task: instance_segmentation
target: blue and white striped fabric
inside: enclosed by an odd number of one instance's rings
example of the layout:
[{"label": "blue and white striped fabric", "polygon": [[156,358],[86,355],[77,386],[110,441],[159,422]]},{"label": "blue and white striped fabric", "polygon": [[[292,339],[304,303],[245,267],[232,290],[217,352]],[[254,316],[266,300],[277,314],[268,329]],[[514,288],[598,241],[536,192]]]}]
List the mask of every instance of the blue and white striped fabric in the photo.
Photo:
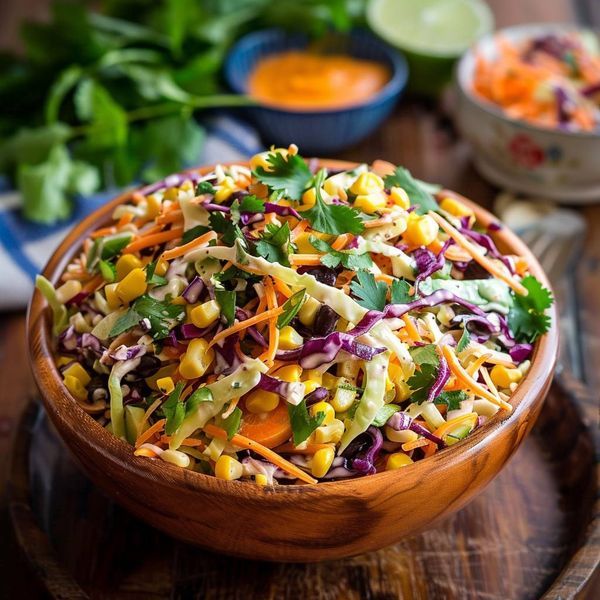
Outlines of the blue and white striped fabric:
[{"label": "blue and white striped fabric", "polygon": [[[2,187],[0,181],[0,311],[24,308],[27,304],[31,295],[36,274],[40,272],[55,249],[71,228],[86,216],[118,193],[118,190],[110,190],[77,200],[71,219],[52,226],[39,225],[25,221],[20,214],[20,199],[18,193]],[[262,147],[257,133],[244,123],[226,116],[219,116],[206,123],[207,135],[202,154],[198,159],[197,164],[210,164],[220,162],[243,160],[260,151]]]}]

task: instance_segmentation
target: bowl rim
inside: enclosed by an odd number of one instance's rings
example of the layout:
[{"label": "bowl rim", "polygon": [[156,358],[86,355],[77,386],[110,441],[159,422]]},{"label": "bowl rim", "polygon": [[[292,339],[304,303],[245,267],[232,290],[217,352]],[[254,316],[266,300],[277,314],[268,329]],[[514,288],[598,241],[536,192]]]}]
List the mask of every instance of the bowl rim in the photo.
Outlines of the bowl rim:
[{"label": "bowl rim", "polygon": [[248,33],[240,38],[228,52],[225,60],[223,72],[227,84],[236,93],[246,95],[257,103],[248,108],[267,110],[281,114],[296,116],[330,116],[346,112],[359,111],[369,107],[378,105],[400,94],[406,86],[409,74],[409,68],[406,59],[402,53],[380,38],[363,28],[356,28],[341,34],[350,37],[368,38],[379,47],[387,57],[392,67],[392,72],[389,81],[375,94],[362,101],[338,108],[314,109],[293,109],[258,101],[247,94],[246,82],[250,72],[245,72],[245,79],[241,81],[233,75],[233,64],[240,54],[247,52],[251,48],[269,38],[284,41],[294,39],[309,40],[308,36],[301,33],[288,34],[283,28],[268,28]]},{"label": "bowl rim", "polygon": [[526,120],[509,116],[498,106],[477,96],[472,90],[473,74],[467,74],[467,63],[474,61],[475,53],[481,45],[491,43],[495,37],[505,34],[526,34],[538,31],[555,32],[559,31],[570,32],[586,32],[594,34],[600,41],[600,30],[592,27],[580,26],[576,24],[563,22],[538,22],[510,26],[485,34],[464,53],[458,62],[455,69],[455,82],[460,94],[482,111],[493,117],[523,129],[539,134],[550,135],[572,140],[577,138],[595,140],[600,139],[600,132],[574,131],[567,131],[555,128],[538,126]]},{"label": "bowl rim", "polygon": [[[27,330],[30,364],[36,383],[43,381],[43,386],[38,385],[43,402],[51,421],[60,423],[59,434],[65,438],[63,427],[77,442],[78,448],[87,447],[95,452],[102,451],[105,458],[118,464],[121,469],[152,481],[160,480],[200,492],[210,488],[234,495],[244,492],[265,496],[305,493],[319,493],[319,490],[335,493],[359,492],[375,478],[393,483],[398,476],[398,471],[384,471],[371,475],[342,480],[321,482],[316,485],[296,484],[268,486],[254,486],[249,482],[220,480],[214,476],[191,471],[166,463],[135,456],[129,443],[116,437],[82,409],[63,384],[53,356],[50,311],[45,299],[36,287],[29,304],[27,315]],[[551,329],[536,342],[531,360],[531,367],[511,397],[512,411],[508,414],[499,411],[472,434],[452,446],[405,467],[412,470],[413,477],[418,477],[418,471],[429,468],[457,466],[471,460],[476,453],[483,451],[494,442],[496,435],[536,407],[553,374],[558,351],[558,337],[556,303],[550,311]],[[90,214],[70,231],[50,258],[42,273],[55,285],[67,265],[78,252],[84,239],[97,227],[110,220],[113,208],[130,198],[131,194],[141,188],[135,188],[122,193]],[[545,286],[550,287],[548,280],[537,260],[523,242],[505,226],[494,234],[495,239],[526,259],[532,272]],[[484,226],[499,222],[492,214],[472,201],[450,190],[442,190],[443,194],[454,195],[473,209],[478,221]],[[359,163],[337,160],[317,159],[321,167],[347,169],[355,168]],[[184,171],[204,174],[213,169],[215,165],[209,165]],[[243,161],[233,161],[222,165],[243,164]],[[511,451],[520,439],[518,435]]]}]

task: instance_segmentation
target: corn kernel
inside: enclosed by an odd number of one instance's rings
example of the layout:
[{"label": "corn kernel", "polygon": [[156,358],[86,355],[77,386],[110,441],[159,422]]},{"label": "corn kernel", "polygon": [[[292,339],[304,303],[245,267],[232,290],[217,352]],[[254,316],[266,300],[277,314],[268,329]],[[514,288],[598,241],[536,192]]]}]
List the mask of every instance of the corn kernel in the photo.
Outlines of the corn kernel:
[{"label": "corn kernel", "polygon": [[200,328],[206,327],[215,322],[220,317],[220,308],[218,304],[215,300],[210,300],[193,308],[190,312],[190,317],[193,324]]},{"label": "corn kernel", "polygon": [[414,462],[407,454],[401,453],[397,453],[391,454],[388,458],[386,465],[386,470],[393,470],[410,465]]},{"label": "corn kernel", "polygon": [[121,281],[134,269],[139,269],[142,267],[142,263],[135,255],[131,254],[124,254],[119,257],[116,264],[116,273],[117,281]]},{"label": "corn kernel", "polygon": [[315,443],[338,443],[341,439],[345,429],[344,424],[340,419],[335,419],[328,425],[322,425],[313,432],[313,439]]},{"label": "corn kernel", "polygon": [[243,465],[236,459],[227,455],[221,455],[216,462],[215,467],[215,476],[218,478],[229,481],[236,480],[242,476],[243,472]]},{"label": "corn kernel", "polygon": [[179,190],[177,187],[171,187],[166,190],[163,194],[164,199],[172,201],[178,200]]},{"label": "corn kernel", "polygon": [[189,191],[194,189],[194,185],[191,180],[185,180],[180,186],[180,190],[185,191]]},{"label": "corn kernel", "polygon": [[490,374],[492,380],[495,385],[501,388],[509,388],[512,383],[518,383],[522,377],[522,373],[517,369],[510,369],[502,365],[494,365]]},{"label": "corn kernel", "polygon": [[156,381],[156,385],[160,391],[164,394],[169,394],[173,391],[175,386],[172,377],[168,376],[160,378]]},{"label": "corn kernel", "polygon": [[366,172],[359,175],[350,188],[350,192],[358,196],[361,195],[365,195],[384,190],[384,183],[382,178],[376,174],[371,172]]},{"label": "corn kernel", "polygon": [[396,205],[406,210],[410,207],[410,201],[409,197],[407,193],[403,188],[394,186],[390,190],[390,198],[394,203]]},{"label": "corn kernel", "polygon": [[181,296],[175,296],[171,301],[171,303],[177,305],[186,306],[188,305],[186,299]]},{"label": "corn kernel", "polygon": [[158,380],[164,377],[169,377],[173,375],[177,369],[177,364],[171,364],[160,368],[156,373],[144,379],[146,383],[152,390],[157,391],[159,389],[157,384]]},{"label": "corn kernel", "polygon": [[306,397],[307,396],[321,386],[322,385],[318,382],[313,380],[308,380],[304,381],[305,391],[304,393]]},{"label": "corn kernel", "polygon": [[147,196],[146,200],[147,204],[146,213],[146,218],[153,219],[160,214],[161,209],[162,205],[161,200],[154,194],[150,194],[152,195]]},{"label": "corn kernel", "polygon": [[121,301],[119,297],[116,292],[117,287],[119,283],[114,283],[112,284],[107,284],[104,288],[105,295],[108,306],[111,310],[115,310],[121,305]]},{"label": "corn kernel", "polygon": [[273,411],[279,405],[279,395],[275,393],[262,390],[257,390],[248,394],[245,400],[245,404],[246,408],[250,413],[257,414]]},{"label": "corn kernel", "polygon": [[471,217],[475,215],[471,209],[457,199],[450,197],[446,197],[441,200],[440,204],[440,208],[446,212],[454,216],[459,217],[464,217],[466,216]]},{"label": "corn kernel", "polygon": [[118,283],[115,290],[116,294],[123,303],[128,303],[140,296],[146,291],[146,273],[140,268],[134,268]]},{"label": "corn kernel", "polygon": [[426,246],[432,243],[438,235],[439,227],[433,218],[428,215],[423,215],[421,216],[414,213],[410,213],[408,220],[407,228],[403,235],[408,243],[418,246]]},{"label": "corn kernel", "polygon": [[58,301],[64,304],[76,296],[82,289],[82,285],[80,281],[75,280],[71,280],[66,282],[56,290],[56,297]]},{"label": "corn kernel", "polygon": [[67,367],[63,372],[63,377],[70,376],[77,378],[84,387],[87,386],[91,379],[91,378],[87,371],[83,368],[81,364],[76,362]]},{"label": "corn kernel", "polygon": [[268,479],[266,475],[262,473],[257,473],[255,476],[255,482],[257,485],[264,486],[268,485]]},{"label": "corn kernel", "polygon": [[317,478],[320,478],[325,476],[329,470],[335,457],[335,453],[332,447],[318,449],[313,456],[311,468],[312,475]]},{"label": "corn kernel", "polygon": [[298,317],[301,323],[310,328],[314,323],[317,314],[321,307],[321,303],[313,297],[309,297],[304,303],[300,309],[298,313]]},{"label": "corn kernel", "polygon": [[59,356],[56,361],[56,365],[59,367],[64,366],[72,362],[73,358],[72,357],[64,356]]},{"label": "corn kernel", "polygon": [[319,413],[324,413],[324,418],[321,425],[330,425],[335,418],[335,411],[333,407],[329,403],[324,401],[320,401],[310,407],[311,416],[315,416]]},{"label": "corn kernel", "polygon": [[312,208],[316,203],[316,191],[314,186],[303,193],[302,198],[302,203],[304,209]]},{"label": "corn kernel", "polygon": [[346,412],[353,405],[356,396],[356,392],[354,389],[350,389],[350,382],[344,378],[340,378],[334,397],[331,402],[331,404],[335,411],[339,413]]},{"label": "corn kernel", "polygon": [[64,383],[67,388],[72,395],[79,401],[83,401],[87,400],[87,391],[81,382],[77,377],[70,375],[64,376]]},{"label": "corn kernel", "polygon": [[405,443],[414,441],[419,437],[416,433],[411,430],[403,430],[397,431],[391,427],[386,425],[384,429],[385,435],[388,440],[399,443]]},{"label": "corn kernel", "polygon": [[372,214],[384,208],[387,204],[387,197],[385,193],[380,191],[367,194],[362,194],[357,196],[354,201],[353,206],[365,213]]},{"label": "corn kernel", "polygon": [[294,240],[294,244],[296,245],[298,253],[308,254],[315,253],[315,248],[310,242],[310,237],[314,235],[314,236],[321,237],[317,233],[313,233],[301,232]]},{"label": "corn kernel", "polygon": [[303,374],[303,380],[311,380],[316,382],[320,385],[322,385],[323,377],[323,373],[317,369],[306,369]]},{"label": "corn kernel", "polygon": [[186,379],[194,379],[202,376],[206,371],[214,359],[214,351],[212,348],[208,349],[208,342],[200,338],[196,338],[191,340],[184,355],[181,360],[179,367],[179,373]]},{"label": "corn kernel", "polygon": [[276,377],[284,381],[289,382],[299,382],[302,374],[302,368],[298,365],[287,365],[277,370]]},{"label": "corn kernel", "polygon": [[220,184],[219,189],[215,192],[214,196],[215,202],[219,203],[223,202],[229,198],[235,190],[235,184],[234,180],[230,176],[226,176]]},{"label": "corn kernel", "polygon": [[164,276],[167,272],[169,265],[169,263],[165,260],[161,258],[157,261],[154,273],[159,276]]},{"label": "corn kernel", "polygon": [[329,373],[323,373],[321,378],[323,386],[330,390],[335,388],[338,384],[339,378]]},{"label": "corn kernel", "polygon": [[278,347],[282,350],[290,350],[298,348],[303,345],[303,338],[296,331],[293,327],[287,325],[282,328],[279,333],[279,343]]}]

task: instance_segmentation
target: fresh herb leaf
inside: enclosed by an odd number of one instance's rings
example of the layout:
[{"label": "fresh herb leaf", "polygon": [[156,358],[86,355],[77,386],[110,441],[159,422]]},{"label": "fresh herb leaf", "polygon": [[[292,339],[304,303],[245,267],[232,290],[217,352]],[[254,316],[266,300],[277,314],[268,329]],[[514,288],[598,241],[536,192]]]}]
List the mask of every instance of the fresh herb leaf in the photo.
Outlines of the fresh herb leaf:
[{"label": "fresh herb leaf", "polygon": [[415,296],[411,296],[410,293],[411,286],[408,281],[405,280],[395,279],[392,284],[391,289],[391,304],[407,304],[415,300]]},{"label": "fresh herb leaf", "polygon": [[547,289],[532,275],[528,275],[520,282],[528,291],[528,296],[523,296],[515,293],[511,294],[514,300],[513,305],[508,315],[508,324],[518,342],[532,343],[541,335],[547,332],[551,325],[551,318],[546,314],[546,310],[553,304],[553,297],[551,292]]},{"label": "fresh herb leaf", "polygon": [[157,261],[153,261],[147,265],[145,269],[146,271],[146,280],[149,285],[162,286],[167,284],[168,282],[166,278],[162,276],[156,275],[155,270],[157,265]]},{"label": "fresh herb leaf", "polygon": [[264,233],[262,238],[255,244],[257,254],[270,262],[277,262],[284,266],[290,266],[289,255],[292,251],[289,225],[287,221],[280,227],[273,225],[269,225]]},{"label": "fresh herb leaf", "polygon": [[409,351],[414,362],[418,365],[429,364],[437,367],[439,364],[439,357],[436,351],[436,344],[428,344],[423,346],[418,346],[410,348]]},{"label": "fresh herb leaf", "polygon": [[247,245],[245,237],[238,225],[228,219],[220,212],[212,212],[209,217],[209,222],[212,229],[218,233],[222,233],[222,241],[229,246],[233,246],[236,240],[240,240],[245,249]]},{"label": "fresh herb leaf", "polygon": [[106,282],[111,283],[115,281],[116,277],[116,268],[115,264],[109,262],[104,260],[100,260],[98,265],[100,273]]},{"label": "fresh herb leaf", "polygon": [[237,406],[228,417],[224,419],[221,419],[220,425],[227,433],[227,439],[231,440],[235,434],[239,431],[241,425],[242,411]]},{"label": "fresh herb leaf", "polygon": [[358,283],[355,279],[351,283],[351,291],[358,299],[358,304],[370,310],[382,311],[385,307],[388,288],[384,282],[376,282],[373,273],[365,271],[358,271],[357,275]]},{"label": "fresh herb leaf", "polygon": [[204,387],[199,387],[190,395],[185,403],[186,409],[185,415],[186,417],[196,411],[196,410],[201,403],[213,401],[213,396],[211,391],[209,388],[202,386]]},{"label": "fresh herb leaf", "polygon": [[210,194],[214,195],[216,191],[213,185],[208,181],[201,181],[196,187],[195,192],[197,196],[206,194]]},{"label": "fresh herb leaf", "polygon": [[198,225],[184,232],[182,238],[182,245],[186,244],[191,241],[204,234],[211,230],[208,226]]},{"label": "fresh herb leaf", "polygon": [[254,195],[248,195],[243,197],[239,204],[239,212],[264,213],[265,211],[265,201],[259,198]]},{"label": "fresh herb leaf", "polygon": [[293,442],[296,447],[307,439],[315,429],[321,425],[325,417],[325,412],[319,412],[314,416],[310,416],[306,406],[306,401],[304,398],[297,406],[288,405],[288,412],[293,435]]},{"label": "fresh herb leaf", "polygon": [[362,269],[369,269],[374,265],[369,253],[364,253],[360,254],[353,250],[338,251],[333,249],[330,244],[315,236],[310,236],[309,240],[314,248],[325,254],[321,258],[321,263],[326,266],[333,268],[338,267],[341,263],[344,268],[356,271]]},{"label": "fresh herb leaf", "polygon": [[252,172],[260,182],[268,186],[271,191],[281,192],[287,197],[298,202],[312,178],[312,174],[303,158],[297,154],[284,156],[280,153],[274,152],[268,155],[267,160],[270,166],[269,171],[260,166]]},{"label": "fresh herb leaf", "polygon": [[420,403],[427,399],[428,393],[429,390],[435,381],[438,370],[437,366],[426,363],[420,366],[420,370],[416,370],[414,374],[406,382],[412,391],[411,396],[411,400],[414,402]]},{"label": "fresh herb leaf", "polygon": [[99,244],[99,255],[102,260],[108,260],[118,255],[130,242],[132,238],[131,234],[127,233],[119,233],[121,234],[116,234],[102,238]]},{"label": "fresh herb leaf", "polygon": [[168,436],[174,434],[181,425],[185,417],[186,411],[185,405],[180,399],[185,383],[183,381],[179,381],[162,406],[163,414],[164,412],[166,419],[165,432]]},{"label": "fresh herb leaf", "polygon": [[336,235],[340,235],[345,233],[360,234],[364,228],[364,224],[359,215],[358,211],[349,206],[342,204],[328,204],[322,199],[321,188],[327,172],[322,168],[315,177],[314,183],[316,195],[316,201],[314,206],[310,209],[304,212],[303,216],[310,221],[313,229],[325,233]]},{"label": "fresh herb leaf", "polygon": [[411,173],[405,168],[398,166],[393,174],[387,175],[384,179],[385,188],[400,187],[405,190],[409,197],[411,205],[416,207],[416,213],[421,215],[425,214],[431,210],[435,211],[439,208],[437,203],[432,195],[421,182],[412,177]]},{"label": "fresh herb leaf", "polygon": [[167,301],[161,301],[153,298],[146,294],[136,299],[132,308],[142,319],[147,318],[151,325],[151,331],[154,339],[160,339],[166,337],[171,329],[185,318],[186,311],[184,306],[173,304]]},{"label": "fresh herb leaf", "polygon": [[400,410],[400,406],[393,404],[385,404],[377,411],[376,415],[371,424],[373,426],[377,427],[381,427],[385,425],[391,416]]},{"label": "fresh herb leaf", "polygon": [[470,342],[470,335],[469,331],[465,327],[462,334],[456,347],[456,352],[459,353],[465,350],[469,344]]},{"label": "fresh herb leaf", "polygon": [[277,322],[277,328],[281,329],[290,323],[299,311],[304,301],[306,294],[306,290],[302,289],[292,295],[283,305],[283,311],[279,316]]},{"label": "fresh herb leaf", "polygon": [[221,313],[225,318],[228,326],[233,325],[235,317],[236,299],[236,292],[233,291],[221,290],[216,289],[215,292],[215,298],[221,309]]},{"label": "fresh herb leaf", "polygon": [[116,320],[116,321],[109,333],[109,337],[113,337],[118,335],[138,325],[142,318],[134,309],[130,308]]},{"label": "fresh herb leaf", "polygon": [[460,409],[460,403],[468,398],[467,394],[462,390],[455,391],[446,391],[442,392],[434,399],[434,403],[438,405],[446,405],[448,410],[456,410]]},{"label": "fresh herb leaf", "polygon": [[216,273],[212,275],[213,279],[221,283],[224,283],[233,279],[253,280],[254,279],[257,281],[261,278],[257,276],[242,270],[234,266],[230,266],[227,270]]}]

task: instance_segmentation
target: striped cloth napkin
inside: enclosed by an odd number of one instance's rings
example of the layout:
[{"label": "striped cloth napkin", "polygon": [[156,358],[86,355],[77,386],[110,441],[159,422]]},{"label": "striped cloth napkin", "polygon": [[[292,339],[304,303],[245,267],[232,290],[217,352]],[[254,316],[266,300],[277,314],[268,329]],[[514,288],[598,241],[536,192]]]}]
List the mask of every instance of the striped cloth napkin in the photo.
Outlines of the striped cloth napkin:
[{"label": "striped cloth napkin", "polygon": [[[26,307],[32,292],[35,275],[41,271],[51,255],[70,229],[90,213],[117,194],[119,190],[106,191],[77,200],[73,214],[68,221],[64,221],[52,226],[41,225],[25,221],[20,214],[20,200],[18,192],[9,189],[0,180],[0,311],[19,309]],[[261,142],[256,132],[243,122],[224,116],[219,116],[205,123],[207,135],[202,154],[198,159],[197,164],[208,164],[246,159],[261,150]]]}]

